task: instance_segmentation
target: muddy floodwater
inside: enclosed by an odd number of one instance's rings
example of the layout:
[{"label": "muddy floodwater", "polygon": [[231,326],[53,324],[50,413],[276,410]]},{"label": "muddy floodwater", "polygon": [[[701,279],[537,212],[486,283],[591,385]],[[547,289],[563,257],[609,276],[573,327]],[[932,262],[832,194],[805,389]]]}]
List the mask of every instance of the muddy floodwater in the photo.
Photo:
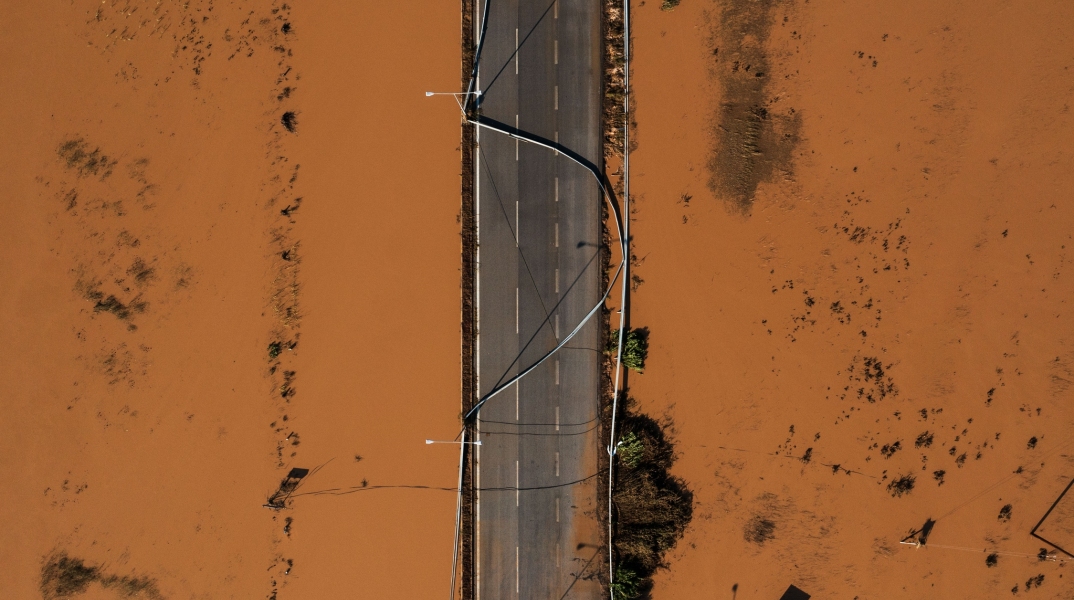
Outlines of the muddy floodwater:
[{"label": "muddy floodwater", "polygon": [[650,329],[650,351],[645,373],[630,377],[630,392],[642,409],[671,423],[679,458],[673,470],[694,490],[694,521],[655,579],[654,599],[779,598],[792,584],[816,598],[1074,598],[1074,573],[1064,549],[1074,552],[1074,498],[1066,498],[1041,522],[1074,476],[1074,311],[1074,220],[1072,155],[1074,86],[1074,6],[1066,2],[888,2],[850,3],[684,0],[670,12],[647,0],[632,15],[637,150],[632,154],[634,274],[632,325]]},{"label": "muddy floodwater", "polygon": [[[0,171],[4,217],[0,222],[5,398],[0,518],[4,524],[0,589],[4,598],[332,598],[362,593],[371,597],[428,597],[449,587],[455,506],[454,487],[458,457],[451,446],[425,446],[425,438],[451,439],[457,433],[459,402],[459,117],[454,103],[424,98],[424,90],[458,86],[459,18],[456,4],[337,3],[314,7],[281,2],[75,2],[9,4],[6,9]],[[265,506],[293,468],[310,470],[277,511]]]}]

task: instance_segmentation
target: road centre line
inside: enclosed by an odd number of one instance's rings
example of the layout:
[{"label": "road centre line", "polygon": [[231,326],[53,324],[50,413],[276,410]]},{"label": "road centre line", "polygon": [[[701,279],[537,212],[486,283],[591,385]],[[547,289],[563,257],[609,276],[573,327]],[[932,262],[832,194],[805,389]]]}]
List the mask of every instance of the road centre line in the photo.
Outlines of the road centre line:
[{"label": "road centre line", "polygon": [[519,487],[520,475],[519,461],[517,459],[516,461],[516,507],[520,506],[519,505],[520,497],[520,491]]},{"label": "road centre line", "polygon": [[[520,140],[516,139],[516,161],[520,160],[519,159],[519,141]],[[519,117],[516,113],[515,126],[516,130],[519,129]],[[517,225],[517,218],[516,223]],[[557,140],[558,143],[558,137]],[[517,200],[516,203],[517,206]]]},{"label": "road centre line", "polygon": [[559,198],[559,194],[558,175],[554,180],[554,188],[555,194],[554,198],[555,202],[558,202]]},{"label": "road centre line", "polygon": [[520,413],[519,409],[520,403],[520,381],[516,383],[516,421],[520,421]]},{"label": "road centre line", "polygon": [[[555,268],[555,293],[559,294],[559,270]],[[558,365],[558,360],[557,363]]]},{"label": "road centre line", "polygon": [[[554,64],[558,65],[558,40],[554,40]],[[516,56],[516,74],[517,72],[517,54]],[[517,28],[516,30],[516,39],[517,37]],[[517,46],[517,39],[516,41],[516,48]]]},{"label": "road centre line", "polygon": [[[557,523],[560,522],[560,498],[556,497],[555,501],[556,521]],[[559,565],[559,552],[557,547],[557,568]]]},{"label": "road centre line", "polygon": [[555,452],[555,474],[558,478],[560,475],[560,469],[559,452]]},{"label": "road centre line", "polygon": [[558,0],[555,0],[553,4],[554,19],[558,19]]},{"label": "road centre line", "polygon": [[[558,357],[555,363],[555,381],[556,385],[559,385],[560,381],[559,374],[560,371],[559,366],[559,362]],[[557,410],[558,412],[558,408],[557,406]]]},{"label": "road centre line", "polygon": [[554,95],[554,110],[558,110],[558,85],[554,87],[555,92]]},{"label": "road centre line", "polygon": [[519,290],[516,286],[516,334],[520,333],[519,332]]},{"label": "road centre line", "polygon": [[559,232],[558,223],[557,221],[554,225],[554,246],[558,248],[559,246]]},{"label": "road centre line", "polygon": [[560,407],[556,405],[555,410],[555,430],[559,432],[560,426]]},{"label": "road centre line", "polygon": [[516,546],[516,575],[515,579],[516,587],[516,594],[519,593],[519,548],[520,547]]},{"label": "road centre line", "polygon": [[515,56],[514,54],[515,62],[515,74],[518,75],[519,73],[519,63],[518,59],[519,51],[519,31],[516,26],[515,33]]}]

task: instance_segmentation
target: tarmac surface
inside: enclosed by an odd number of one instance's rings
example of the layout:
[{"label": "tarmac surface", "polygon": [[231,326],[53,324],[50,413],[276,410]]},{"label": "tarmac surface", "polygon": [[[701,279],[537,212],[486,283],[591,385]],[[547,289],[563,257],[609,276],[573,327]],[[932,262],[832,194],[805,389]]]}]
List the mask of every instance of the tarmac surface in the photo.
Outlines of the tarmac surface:
[{"label": "tarmac surface", "polygon": [[[596,581],[584,579],[599,566],[600,529],[596,516],[600,347],[599,314],[554,356],[515,385],[488,401],[479,416],[476,580],[477,598],[599,598],[602,592]],[[595,179],[587,170],[559,153],[482,128],[478,135],[477,175],[478,279],[478,376],[481,395],[540,359],[581,322],[600,298],[600,235],[601,197]],[[482,116],[558,143],[599,166],[601,162],[600,103],[600,4],[594,0],[524,1],[492,1],[479,74]],[[483,2],[478,2],[475,24],[480,24]]]}]

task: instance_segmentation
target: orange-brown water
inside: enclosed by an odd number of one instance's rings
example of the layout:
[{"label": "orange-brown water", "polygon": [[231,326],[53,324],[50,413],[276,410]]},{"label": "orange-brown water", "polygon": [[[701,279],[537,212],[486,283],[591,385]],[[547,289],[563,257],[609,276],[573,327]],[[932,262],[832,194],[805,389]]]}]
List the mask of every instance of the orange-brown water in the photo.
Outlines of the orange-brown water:
[{"label": "orange-brown water", "polygon": [[[458,85],[458,7],[362,3],[313,8],[274,3],[163,2],[152,5],[111,1],[12,5],[6,10],[9,38],[4,50],[1,184],[4,190],[0,303],[9,355],[7,361],[0,516],[5,526],[0,587],[9,598],[40,598],[43,565],[63,554],[97,569],[82,598],[117,598],[140,584],[142,597],[341,597],[359,590],[373,597],[417,597],[448,591],[455,502],[450,491],[375,489],[345,496],[297,495],[335,487],[411,484],[454,487],[457,459],[453,446],[424,446],[424,438],[452,438],[457,425],[459,378],[458,116],[450,99],[425,99],[422,91]],[[262,507],[290,467],[319,467],[280,513]]]},{"label": "orange-brown water", "polygon": [[[636,6],[633,17],[637,150],[632,156],[636,274],[644,280],[633,297],[632,322],[651,329],[648,369],[629,380],[642,409],[673,420],[680,456],[674,470],[695,490],[695,521],[656,579],[654,598],[778,598],[791,583],[818,598],[994,598],[1020,595],[1065,599],[1074,595],[1071,566],[1034,557],[1046,544],[1028,534],[1074,475],[1070,381],[1074,380],[1070,262],[1074,216],[1071,205],[1074,74],[1069,3],[849,3],[686,1],[670,12],[651,0]],[[898,542],[931,518],[937,520],[926,547],[918,550]],[[887,486],[905,474],[915,478],[911,492],[895,498]],[[1074,530],[1071,523],[1050,522],[1056,536]]]}]

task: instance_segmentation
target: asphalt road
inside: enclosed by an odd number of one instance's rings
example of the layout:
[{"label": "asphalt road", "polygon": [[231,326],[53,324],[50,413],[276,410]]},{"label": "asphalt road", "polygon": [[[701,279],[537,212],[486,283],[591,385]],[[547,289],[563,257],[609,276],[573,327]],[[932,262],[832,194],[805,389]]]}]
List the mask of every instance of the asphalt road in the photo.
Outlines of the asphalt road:
[{"label": "asphalt road", "polygon": [[[517,384],[489,401],[479,413],[477,467],[476,586],[478,599],[539,598],[600,598],[599,584],[579,576],[598,569],[601,537],[595,510],[601,496],[596,485],[599,390],[599,321],[596,316],[564,349]],[[591,173],[562,155],[482,128],[478,135],[477,177],[478,277],[478,376],[481,395],[539,359],[569,333],[599,300],[601,277],[599,259],[601,196]],[[485,91],[480,108],[482,116],[561,144],[600,166],[600,4],[592,0],[492,0],[479,73],[479,88]]]}]

